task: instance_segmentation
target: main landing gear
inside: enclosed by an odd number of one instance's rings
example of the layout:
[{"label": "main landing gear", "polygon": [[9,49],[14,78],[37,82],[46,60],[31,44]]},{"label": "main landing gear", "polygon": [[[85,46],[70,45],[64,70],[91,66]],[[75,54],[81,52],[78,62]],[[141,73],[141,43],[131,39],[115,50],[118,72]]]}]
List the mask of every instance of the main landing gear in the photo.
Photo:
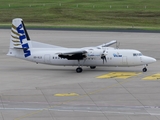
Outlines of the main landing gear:
[{"label": "main landing gear", "polygon": [[83,70],[80,66],[80,60],[78,60],[78,68],[76,70],[77,73],[81,73]]},{"label": "main landing gear", "polygon": [[84,70],[80,67],[78,67],[76,70],[77,73],[80,73]]},{"label": "main landing gear", "polygon": [[[80,73],[84,70],[80,67],[78,67],[76,70],[77,73]],[[97,67],[95,66],[90,66],[90,69],[95,69]]]},{"label": "main landing gear", "polygon": [[95,69],[97,67],[95,66],[90,66],[91,69]]}]

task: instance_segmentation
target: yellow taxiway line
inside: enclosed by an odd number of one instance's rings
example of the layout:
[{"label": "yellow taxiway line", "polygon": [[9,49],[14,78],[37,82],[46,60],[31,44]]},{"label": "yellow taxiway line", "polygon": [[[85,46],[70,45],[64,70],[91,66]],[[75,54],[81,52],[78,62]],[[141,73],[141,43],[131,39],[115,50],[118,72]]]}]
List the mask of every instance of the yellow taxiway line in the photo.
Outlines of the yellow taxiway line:
[{"label": "yellow taxiway line", "polygon": [[107,74],[106,74],[96,77],[99,78],[103,78],[101,79],[109,78],[113,78],[126,79],[131,77],[136,76],[142,73],[138,72],[112,72]]},{"label": "yellow taxiway line", "polygon": [[160,80],[160,73],[156,73],[158,74],[154,74],[150,76],[148,76],[142,79],[145,80]]}]

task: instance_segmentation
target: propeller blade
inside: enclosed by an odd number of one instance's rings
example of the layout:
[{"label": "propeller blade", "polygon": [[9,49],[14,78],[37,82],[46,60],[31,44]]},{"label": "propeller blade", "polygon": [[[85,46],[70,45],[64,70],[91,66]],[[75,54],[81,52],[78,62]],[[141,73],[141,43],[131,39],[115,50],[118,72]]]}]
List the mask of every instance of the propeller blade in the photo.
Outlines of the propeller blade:
[{"label": "propeller blade", "polygon": [[105,60],[107,63],[107,61],[106,57],[103,53],[101,56],[102,61],[103,59],[103,65]]},{"label": "propeller blade", "polygon": [[107,62],[106,56],[104,56],[104,60]]}]

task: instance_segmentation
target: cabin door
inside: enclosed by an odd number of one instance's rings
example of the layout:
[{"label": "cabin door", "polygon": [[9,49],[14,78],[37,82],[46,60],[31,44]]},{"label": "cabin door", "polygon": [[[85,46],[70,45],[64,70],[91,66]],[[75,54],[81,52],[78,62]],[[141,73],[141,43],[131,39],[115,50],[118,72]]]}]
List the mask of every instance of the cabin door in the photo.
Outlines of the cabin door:
[{"label": "cabin door", "polygon": [[124,65],[128,65],[127,58],[125,55],[123,58],[122,56],[122,64]]},{"label": "cabin door", "polygon": [[50,56],[51,55],[48,54],[44,55],[44,62],[50,64]]}]

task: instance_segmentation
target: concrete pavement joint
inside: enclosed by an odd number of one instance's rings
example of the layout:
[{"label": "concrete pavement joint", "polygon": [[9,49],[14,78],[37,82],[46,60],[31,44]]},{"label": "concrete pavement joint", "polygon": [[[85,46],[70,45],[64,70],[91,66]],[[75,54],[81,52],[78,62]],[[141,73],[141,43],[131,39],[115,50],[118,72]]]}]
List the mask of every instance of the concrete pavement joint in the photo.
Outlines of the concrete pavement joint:
[{"label": "concrete pavement joint", "polygon": [[89,93],[83,94],[85,95],[75,96],[77,97],[70,100],[65,101],[59,104],[51,106],[47,108],[45,108],[41,110],[36,111],[25,115],[14,119],[15,120],[23,120],[21,119],[26,118],[34,115],[42,112],[46,110],[48,110],[57,106],[61,106],[62,105],[70,102],[75,101],[86,96],[95,94],[105,90],[108,89],[112,88],[119,85],[123,84],[127,82],[129,82],[129,80],[123,80],[123,81],[109,86],[99,89]]}]

